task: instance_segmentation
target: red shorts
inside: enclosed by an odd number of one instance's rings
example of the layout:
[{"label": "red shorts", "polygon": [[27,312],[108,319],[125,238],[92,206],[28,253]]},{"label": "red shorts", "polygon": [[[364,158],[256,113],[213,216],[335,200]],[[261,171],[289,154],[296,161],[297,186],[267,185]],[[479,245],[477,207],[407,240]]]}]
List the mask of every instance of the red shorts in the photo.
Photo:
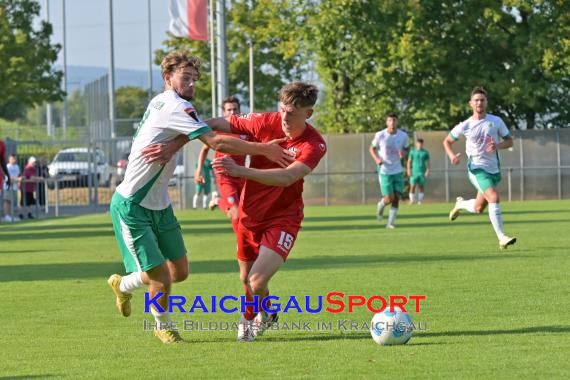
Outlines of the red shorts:
[{"label": "red shorts", "polygon": [[232,182],[226,181],[218,182],[218,189],[220,193],[220,198],[218,202],[218,205],[221,211],[226,212],[233,206],[238,206],[243,185],[243,182],[239,182],[233,181]]},{"label": "red shorts", "polygon": [[281,224],[277,224],[273,223],[271,226],[252,229],[246,227],[239,223],[237,230],[237,254],[238,260],[247,262],[255,261],[259,254],[260,245],[262,245],[276,252],[286,261],[287,258],[293,246],[300,228],[298,224],[292,224],[285,221]]}]

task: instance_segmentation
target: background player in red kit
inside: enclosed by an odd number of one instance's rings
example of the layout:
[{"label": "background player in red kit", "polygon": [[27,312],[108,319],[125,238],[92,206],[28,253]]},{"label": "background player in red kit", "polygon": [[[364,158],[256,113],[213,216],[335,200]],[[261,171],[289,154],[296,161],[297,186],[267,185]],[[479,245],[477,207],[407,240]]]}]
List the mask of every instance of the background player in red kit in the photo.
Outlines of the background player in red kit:
[{"label": "background player in red kit", "polygon": [[[237,233],[238,217],[238,206],[242,188],[244,184],[244,180],[240,178],[226,175],[216,171],[216,181],[220,195],[217,206],[232,220],[232,227]],[[223,112],[223,116],[226,118],[240,113],[240,103],[237,97],[231,96],[224,99],[222,104]],[[201,181],[201,169],[210,149],[205,144],[200,152],[197,165],[197,169],[195,175],[197,181]],[[230,155],[216,151],[214,158],[231,157],[238,165],[245,166],[245,156],[234,155]],[[232,136],[246,140],[249,136],[242,134]]]},{"label": "background player in red kit", "polygon": [[323,137],[306,120],[311,117],[318,92],[316,86],[296,81],[286,86],[280,91],[279,112],[261,113],[254,113],[241,116],[234,115],[226,119],[220,118],[205,121],[215,130],[250,135],[254,141],[269,142],[277,139],[286,138],[280,145],[294,154],[295,161],[284,169],[260,156],[253,156],[249,168],[237,164],[229,157],[219,158],[213,162],[214,169],[228,175],[244,178],[245,182],[239,207],[239,219],[237,231],[238,249],[237,255],[240,268],[240,278],[245,288],[247,301],[253,301],[255,296],[259,296],[260,313],[255,313],[253,306],[248,306],[239,326],[238,341],[253,341],[255,337],[261,335],[268,326],[278,320],[277,313],[268,314],[261,309],[262,299],[269,294],[268,283],[272,277],[284,263],[292,248],[303,220],[303,178],[315,168],[327,150]]}]

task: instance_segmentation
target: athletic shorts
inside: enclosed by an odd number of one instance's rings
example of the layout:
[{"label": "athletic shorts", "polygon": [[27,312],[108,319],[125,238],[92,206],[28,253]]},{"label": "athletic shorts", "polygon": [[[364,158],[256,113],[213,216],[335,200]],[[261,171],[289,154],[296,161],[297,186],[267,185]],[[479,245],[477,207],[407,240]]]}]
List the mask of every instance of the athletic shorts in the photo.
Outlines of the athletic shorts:
[{"label": "athletic shorts", "polygon": [[196,194],[198,194],[202,193],[207,195],[208,194],[211,192],[211,186],[210,182],[207,182],[203,184],[196,184],[195,190],[196,192]]},{"label": "athletic shorts", "polygon": [[502,177],[500,172],[492,174],[493,173],[489,173],[482,169],[468,169],[468,175],[471,182],[480,193],[484,193],[487,189],[492,188],[496,188],[500,182]]},{"label": "athletic shorts", "polygon": [[180,226],[175,217],[171,206],[162,210],[151,210],[143,207],[123,197],[118,193],[114,193],[111,203],[110,208],[114,230],[125,268],[127,273],[136,272],[145,272],[164,263],[167,260],[174,261],[186,256],[186,250],[182,236]]},{"label": "athletic shorts", "polygon": [[219,209],[226,213],[232,206],[235,206],[239,205],[241,191],[243,184],[238,182],[218,182],[218,189],[220,194],[220,198],[218,203]]},{"label": "athletic shorts", "polygon": [[237,240],[238,244],[237,255],[238,260],[248,262],[255,261],[259,254],[260,245],[262,245],[276,252],[286,261],[287,258],[294,244],[301,225],[291,223],[284,220],[282,224],[277,223],[267,227],[251,229],[246,227],[239,223],[237,230]]},{"label": "athletic shorts", "polygon": [[412,174],[412,175],[410,178],[410,183],[411,185],[415,185],[424,186],[426,182],[426,177],[422,174]]},{"label": "athletic shorts", "polygon": [[394,192],[402,194],[404,187],[404,178],[403,173],[399,173],[390,175],[379,173],[379,179],[381,190],[382,196],[388,196]]}]

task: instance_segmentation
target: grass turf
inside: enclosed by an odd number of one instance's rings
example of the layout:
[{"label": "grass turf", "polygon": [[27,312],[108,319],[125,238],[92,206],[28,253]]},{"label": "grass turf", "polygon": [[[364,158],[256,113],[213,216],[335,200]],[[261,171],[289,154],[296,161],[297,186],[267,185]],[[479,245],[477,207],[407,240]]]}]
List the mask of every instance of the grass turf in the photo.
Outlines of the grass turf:
[{"label": "grass turf", "polygon": [[[387,376],[403,378],[568,378],[570,374],[570,301],[568,297],[570,209],[569,201],[503,203],[506,231],[519,239],[516,246],[501,252],[486,215],[462,215],[453,223],[447,222],[448,205],[402,206],[396,230],[388,230],[374,219],[374,206],[307,207],[304,225],[288,262],[271,282],[271,293],[283,297],[326,294],[333,291],[368,296],[374,295],[427,294],[419,314],[412,313],[415,322],[423,322],[428,330],[417,332],[407,346],[385,347],[375,345],[366,331],[270,331],[252,344],[236,344],[236,331],[181,331],[188,343],[165,347],[147,331],[143,331],[143,302],[143,292],[135,293],[132,317],[122,318],[115,309],[113,296],[105,281],[110,273],[123,273],[108,214],[0,225],[0,323],[3,333],[0,346],[0,377],[20,377],[118,378],[123,377],[156,378],[196,376],[202,378],[241,378],[279,376],[290,378],[375,378]],[[191,275],[186,282],[174,285],[173,294],[186,296],[241,295],[235,256],[235,242],[230,225],[220,212],[177,211],[189,252]],[[353,313],[281,314],[281,322],[310,322],[314,330],[318,321],[334,323],[346,319],[360,323],[369,322],[373,314],[361,306]],[[238,314],[175,314],[173,320],[236,322]]]}]

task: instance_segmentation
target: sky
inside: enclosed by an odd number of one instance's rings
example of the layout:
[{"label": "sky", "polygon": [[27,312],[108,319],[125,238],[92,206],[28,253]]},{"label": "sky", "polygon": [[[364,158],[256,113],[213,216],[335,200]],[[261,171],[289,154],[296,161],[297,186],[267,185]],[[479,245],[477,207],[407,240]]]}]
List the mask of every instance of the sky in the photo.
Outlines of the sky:
[{"label": "sky", "polygon": [[[169,23],[168,0],[113,0],[114,50],[115,67],[120,68],[142,70],[148,70],[149,61],[148,28],[148,1],[150,1],[151,15],[152,51],[162,47],[162,43],[166,38]],[[65,0],[66,16],[67,64],[77,66],[87,66],[108,67],[110,58],[109,5],[110,0]],[[46,5],[49,1],[49,20],[52,24],[54,31],[51,42],[63,44],[63,0],[37,0],[42,7],[41,18],[46,19]],[[61,51],[56,65],[64,65]]]}]

